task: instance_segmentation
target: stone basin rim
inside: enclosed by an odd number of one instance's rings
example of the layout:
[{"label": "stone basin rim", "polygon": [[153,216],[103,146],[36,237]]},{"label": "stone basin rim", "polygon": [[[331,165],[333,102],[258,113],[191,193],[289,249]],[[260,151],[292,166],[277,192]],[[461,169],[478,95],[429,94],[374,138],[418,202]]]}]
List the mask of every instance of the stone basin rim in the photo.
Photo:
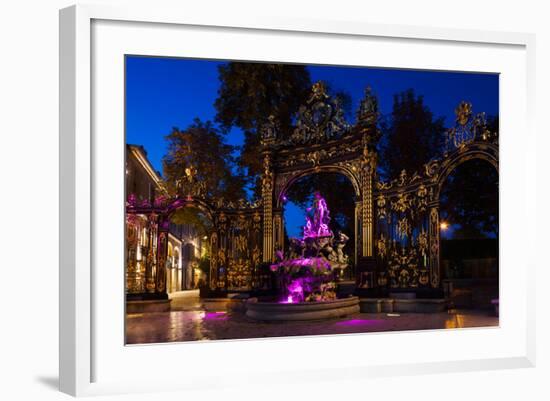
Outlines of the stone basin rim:
[{"label": "stone basin rim", "polygon": [[275,301],[272,302],[248,300],[246,304],[247,309],[260,310],[270,310],[296,312],[301,311],[310,311],[336,308],[357,305],[359,304],[359,297],[355,296],[350,297],[326,301],[290,303],[282,303]]},{"label": "stone basin rim", "polygon": [[347,298],[339,299],[328,301],[295,303],[261,302],[247,302],[246,307],[246,316],[255,320],[270,321],[288,321],[311,320],[322,320],[341,317],[360,312],[359,298],[355,296]]}]

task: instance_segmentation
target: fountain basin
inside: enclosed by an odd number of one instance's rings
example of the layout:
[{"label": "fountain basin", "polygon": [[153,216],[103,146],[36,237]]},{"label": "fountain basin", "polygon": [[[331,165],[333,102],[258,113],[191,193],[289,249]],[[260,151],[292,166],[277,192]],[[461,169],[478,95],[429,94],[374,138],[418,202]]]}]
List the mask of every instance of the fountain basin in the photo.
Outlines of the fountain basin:
[{"label": "fountain basin", "polygon": [[359,297],[353,296],[351,297],[327,301],[312,302],[290,303],[267,302],[259,301],[255,298],[249,299],[246,304],[246,316],[255,320],[270,321],[293,321],[316,320],[342,317],[360,312]]}]

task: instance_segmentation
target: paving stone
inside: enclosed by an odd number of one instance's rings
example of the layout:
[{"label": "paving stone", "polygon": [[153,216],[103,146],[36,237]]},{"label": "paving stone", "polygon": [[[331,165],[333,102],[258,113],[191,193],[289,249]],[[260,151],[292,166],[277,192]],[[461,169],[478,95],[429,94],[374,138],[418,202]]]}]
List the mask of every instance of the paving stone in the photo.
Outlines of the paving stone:
[{"label": "paving stone", "polygon": [[134,344],[233,339],[341,334],[432,329],[456,329],[472,327],[483,327],[498,326],[498,318],[487,311],[462,310],[428,314],[410,313],[393,314],[379,313],[358,313],[344,318],[321,321],[297,322],[259,322],[248,318],[240,311],[224,309],[224,305],[220,303],[220,310],[205,309],[201,302],[198,299],[177,303],[171,312],[128,314],[126,320],[126,336],[127,344]]}]

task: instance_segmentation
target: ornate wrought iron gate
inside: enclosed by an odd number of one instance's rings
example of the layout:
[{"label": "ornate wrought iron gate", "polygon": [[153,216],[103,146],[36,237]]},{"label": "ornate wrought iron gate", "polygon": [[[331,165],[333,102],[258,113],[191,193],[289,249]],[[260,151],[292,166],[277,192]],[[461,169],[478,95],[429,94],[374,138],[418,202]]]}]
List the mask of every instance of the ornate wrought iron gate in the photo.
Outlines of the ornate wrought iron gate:
[{"label": "ornate wrought iron gate", "polygon": [[[342,173],[352,183],[356,197],[355,220],[355,259],[361,266],[357,280],[358,287],[367,289],[424,288],[438,288],[440,284],[439,257],[439,197],[441,185],[457,165],[474,158],[488,160],[498,171],[498,134],[487,129],[484,113],[473,115],[471,104],[462,102],[456,110],[456,125],[448,133],[446,147],[441,156],[426,164],[423,171],[409,174],[405,171],[389,182],[378,181],[376,147],[381,135],[377,126],[379,114],[376,98],[368,88],[358,110],[356,124],[352,126],[345,121],[338,99],[329,97],[323,84],[316,83],[305,105],[300,108],[295,129],[288,135],[281,135],[277,121],[271,116],[261,130],[261,155],[263,162],[261,201],[252,204],[244,200],[236,203],[205,199],[200,182],[191,184],[189,194],[171,199],[159,198],[151,204],[147,202],[138,205],[130,200],[127,204],[127,288],[129,293],[166,294],[165,266],[170,215],[181,207],[196,207],[211,219],[214,227],[209,239],[211,250],[209,288],[227,291],[236,290],[268,289],[269,277],[260,268],[261,264],[273,262],[276,250],[285,249],[284,235],[283,198],[289,187],[297,180],[307,175],[322,172]],[[135,262],[138,253],[140,263]]]},{"label": "ornate wrought iron gate", "polygon": [[[224,291],[233,290],[247,290],[268,287],[269,279],[259,268],[262,250],[262,231],[260,203],[252,204],[247,202],[235,203],[220,200],[214,205],[197,196],[187,196],[170,199],[159,199],[152,204],[145,202],[138,205],[129,201],[126,208],[127,216],[127,250],[127,293],[162,295],[166,293],[165,265],[167,260],[169,227],[172,214],[181,208],[190,207],[200,210],[212,221],[213,229],[209,236],[210,246],[210,265],[209,284],[210,288]],[[135,257],[138,252],[148,255],[137,262]],[[140,229],[143,234],[140,241],[137,234]]]},{"label": "ornate wrought iron gate", "polygon": [[264,231],[263,258],[264,262],[271,262],[274,257],[274,251],[285,249],[284,238],[283,199],[288,188],[300,178],[314,173],[327,172],[339,173],[347,177],[353,186],[356,198],[355,227],[355,240],[356,258],[373,258],[374,221],[373,216],[373,185],[375,177],[377,156],[375,148],[381,132],[377,129],[378,109],[377,100],[367,88],[357,115],[357,122],[353,127],[345,121],[342,108],[337,99],[329,97],[323,84],[319,82],[313,86],[311,95],[305,105],[300,107],[295,129],[285,138],[280,131],[277,123],[272,116],[261,132],[263,165],[262,186]]},{"label": "ornate wrought iron gate", "polygon": [[448,131],[445,148],[440,158],[435,159],[426,164],[423,171],[409,175],[404,169],[398,178],[388,182],[377,182],[375,193],[376,235],[376,249],[377,271],[375,285],[379,287],[396,288],[440,288],[440,270],[439,265],[440,241],[439,202],[440,190],[447,177],[458,165],[475,158],[486,160],[498,170],[498,133],[488,131],[484,113],[473,115],[471,104],[462,102],[456,110],[456,126]]}]

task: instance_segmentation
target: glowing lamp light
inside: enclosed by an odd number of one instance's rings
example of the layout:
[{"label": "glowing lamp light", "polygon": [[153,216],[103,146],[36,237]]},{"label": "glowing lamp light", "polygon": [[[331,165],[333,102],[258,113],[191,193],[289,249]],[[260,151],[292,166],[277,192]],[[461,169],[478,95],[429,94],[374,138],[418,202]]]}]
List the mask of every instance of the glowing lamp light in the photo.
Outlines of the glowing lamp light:
[{"label": "glowing lamp light", "polygon": [[447,230],[449,228],[449,224],[448,223],[443,221],[443,222],[440,223],[440,229],[443,230]]}]

